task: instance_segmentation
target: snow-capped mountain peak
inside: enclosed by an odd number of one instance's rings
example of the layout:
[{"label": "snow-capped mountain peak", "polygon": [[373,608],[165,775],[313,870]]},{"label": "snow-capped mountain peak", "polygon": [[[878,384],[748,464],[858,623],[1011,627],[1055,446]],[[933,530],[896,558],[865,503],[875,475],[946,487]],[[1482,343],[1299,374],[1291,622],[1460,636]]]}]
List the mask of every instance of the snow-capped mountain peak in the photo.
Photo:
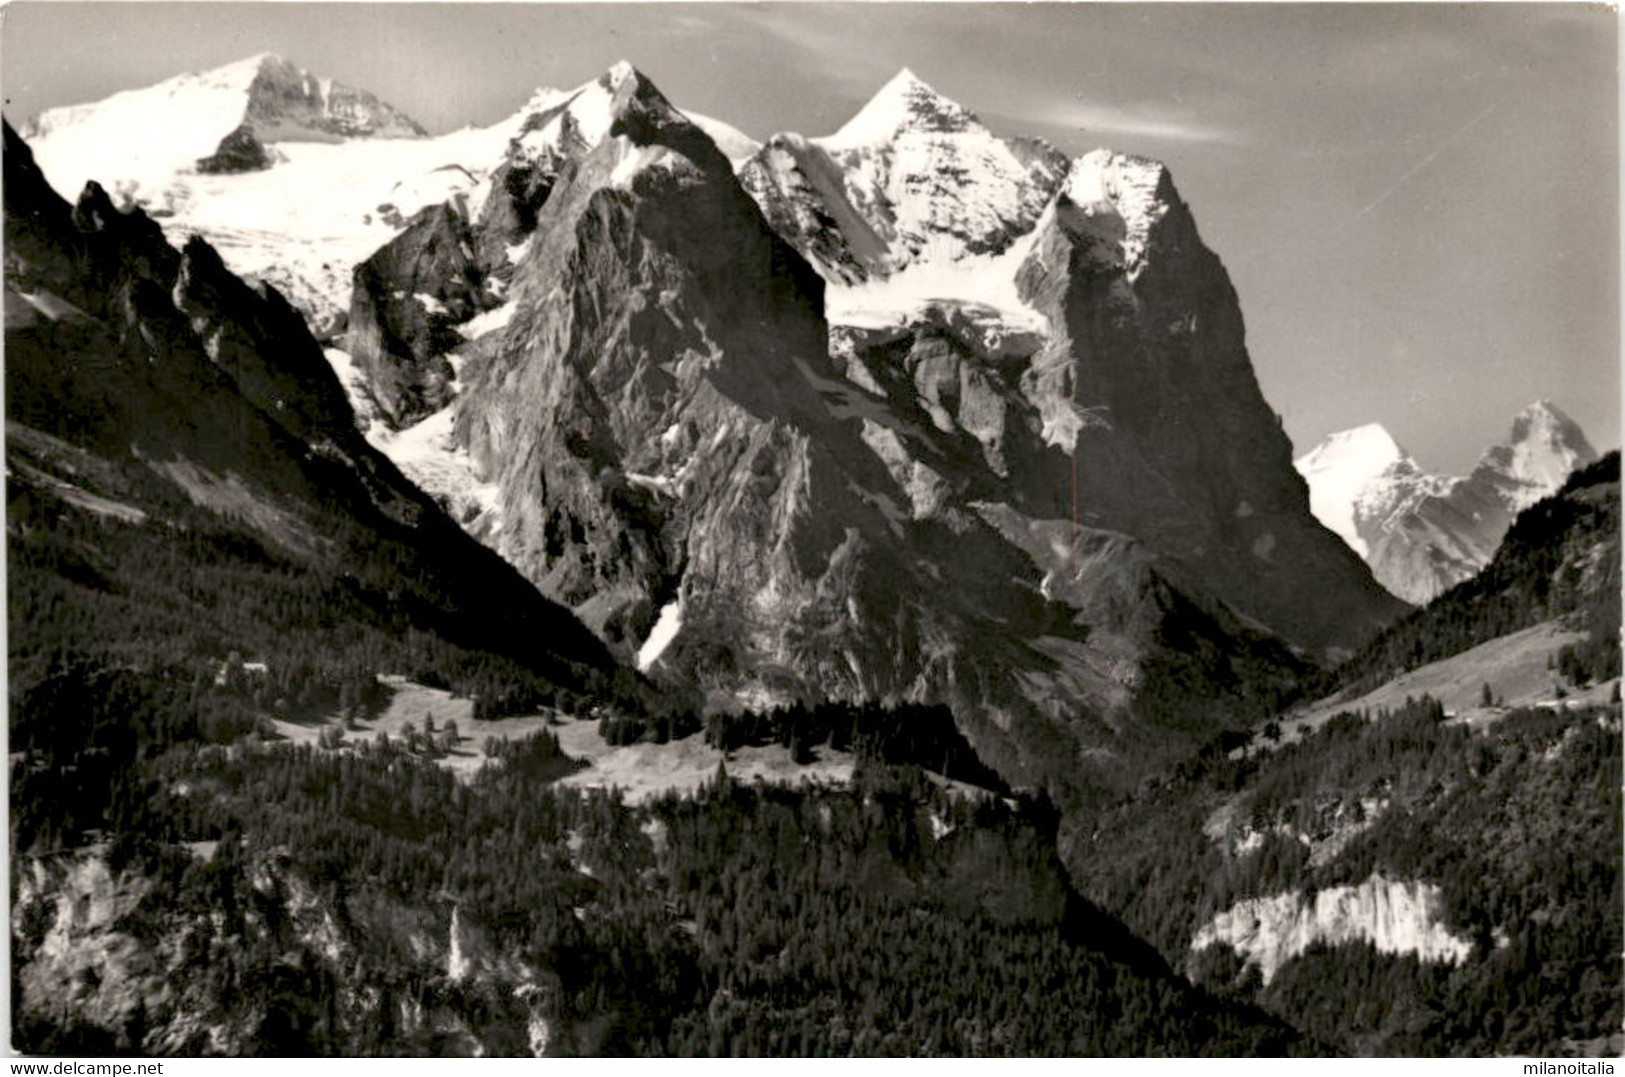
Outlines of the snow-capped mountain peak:
[{"label": "snow-capped mountain peak", "polygon": [[1329,435],[1301,460],[1306,466],[1336,467],[1342,470],[1354,469],[1374,476],[1407,453],[1381,423],[1370,423]]},{"label": "snow-capped mountain peak", "polygon": [[1068,227],[1089,233],[1115,251],[1111,257],[1120,260],[1132,276],[1143,263],[1153,228],[1178,200],[1166,167],[1158,161],[1099,148],[1076,159],[1070,167],[1064,194],[1077,212],[1065,214]]},{"label": "snow-capped mountain peak", "polygon": [[905,67],[881,88],[869,102],[832,136],[822,141],[831,149],[843,149],[884,143],[907,131],[961,132],[981,126],[975,115],[959,104],[943,96]]},{"label": "snow-capped mountain peak", "polygon": [[416,122],[373,95],[315,75],[268,51],[207,71],[180,75],[148,87],[121,92],[98,102],[47,109],[27,129],[39,163],[58,191],[71,198],[89,179],[105,179],[120,196],[146,202],[184,175],[237,173],[269,169],[282,155],[267,147],[278,142],[331,143],[360,138],[421,138],[426,133]]},{"label": "snow-capped mountain peak", "polygon": [[1381,424],[1372,423],[1332,434],[1296,462],[1296,467],[1309,484],[1311,512],[1364,558],[1370,550],[1358,531],[1355,506],[1374,482],[1394,465],[1410,458]]},{"label": "snow-capped mountain peak", "polygon": [[1596,459],[1597,454],[1577,424],[1549,400],[1542,399],[1527,406],[1514,417],[1508,441],[1489,449],[1481,459],[1475,472],[1502,481],[1513,504],[1520,510],[1556,490],[1574,469]]},{"label": "snow-capped mountain peak", "polygon": [[510,154],[512,159],[534,167],[555,168],[559,162],[598,146],[616,125],[634,114],[661,123],[694,122],[670,103],[651,82],[624,59],[611,66],[603,75],[565,94],[540,90],[527,107]]},{"label": "snow-capped mountain peak", "polygon": [[[863,285],[892,277],[909,267],[927,264],[965,282],[986,274],[978,261],[1002,257],[1029,236],[1063,184],[1069,166],[1065,156],[1041,140],[998,137],[969,110],[945,97],[905,67],[832,136],[810,139],[788,134],[775,135],[739,171],[740,179],[777,231],[788,238],[833,286]],[[987,288],[967,295],[958,288],[940,298],[985,302]],[[1014,290],[1007,280],[992,289],[1002,294]],[[877,297],[869,293],[863,302],[866,310]]]}]

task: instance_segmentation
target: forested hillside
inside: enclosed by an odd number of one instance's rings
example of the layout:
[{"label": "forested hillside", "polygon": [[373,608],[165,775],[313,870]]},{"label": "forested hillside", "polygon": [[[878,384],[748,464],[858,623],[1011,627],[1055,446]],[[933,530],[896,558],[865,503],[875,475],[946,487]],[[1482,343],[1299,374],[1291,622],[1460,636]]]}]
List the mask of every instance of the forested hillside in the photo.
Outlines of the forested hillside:
[{"label": "forested hillside", "polygon": [[1285,743],[1276,724],[1219,740],[1102,816],[1070,828],[1062,843],[1076,884],[1202,984],[1257,1002],[1345,1052],[1394,1054],[1559,1054],[1616,1049],[1621,1017],[1621,779],[1620,703],[1579,707],[1564,697],[1619,675],[1618,453],[1576,473],[1558,494],[1524,511],[1489,567],[1383,633],[1321,685],[1355,694],[1411,668],[1554,617],[1585,636],[1552,664],[1553,698],[1523,710],[1497,706],[1487,684],[1482,707],[1457,718],[1426,697],[1377,713],[1346,713]]},{"label": "forested hillside", "polygon": [[[438,1053],[782,1054],[1276,1054],[1306,1046],[1284,1023],[1189,988],[1153,951],[1071,891],[1055,859],[1048,815],[1036,807],[947,794],[909,768],[865,767],[850,792],[739,787],[723,773],[694,799],[669,798],[635,811],[609,796],[550,788],[556,743],[545,734],[465,786],[396,746],[340,755],[305,749],[177,749],[144,765],[145,786],[118,823],[127,830],[105,852],[24,860],[17,932],[21,1045],[34,1051],[287,1054]],[[105,921],[66,927],[59,911],[94,854],[111,869],[95,894],[117,911]],[[54,976],[81,983],[66,1024],[30,990]]]},{"label": "forested hillside", "polygon": [[[1569,1053],[1566,1044],[1610,1035],[1625,1015],[1620,996],[1620,733],[1618,708],[1514,712],[1484,732],[1446,721],[1436,705],[1425,699],[1396,714],[1340,718],[1299,743],[1243,758],[1218,757],[1148,789],[1136,801],[1104,817],[1068,858],[1082,890],[1187,969],[1197,982],[1253,999],[1344,1051],[1391,1054]],[[1292,892],[1309,909],[1317,892],[1359,885],[1374,878],[1439,888],[1438,928],[1471,948],[1459,966],[1372,948],[1373,936],[1292,953],[1269,983],[1229,945],[1191,948],[1202,926],[1241,902]],[[1436,925],[1421,917],[1401,928],[1418,939]],[[1311,930],[1340,928],[1308,918]],[[1270,945],[1266,925],[1256,944]]]}]

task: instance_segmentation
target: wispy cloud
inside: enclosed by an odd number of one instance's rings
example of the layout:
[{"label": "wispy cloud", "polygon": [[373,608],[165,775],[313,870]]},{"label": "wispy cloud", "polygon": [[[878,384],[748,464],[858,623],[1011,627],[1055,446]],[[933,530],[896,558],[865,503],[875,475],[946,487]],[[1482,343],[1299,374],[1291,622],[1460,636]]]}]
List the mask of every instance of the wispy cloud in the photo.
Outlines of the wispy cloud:
[{"label": "wispy cloud", "polygon": [[1075,130],[1088,134],[1123,135],[1173,142],[1234,145],[1245,145],[1255,141],[1251,134],[1213,121],[1199,115],[1195,110],[1149,102],[1130,105],[1116,105],[1077,101],[1061,101],[1044,104],[1009,118],[1014,124],[1028,123]]}]

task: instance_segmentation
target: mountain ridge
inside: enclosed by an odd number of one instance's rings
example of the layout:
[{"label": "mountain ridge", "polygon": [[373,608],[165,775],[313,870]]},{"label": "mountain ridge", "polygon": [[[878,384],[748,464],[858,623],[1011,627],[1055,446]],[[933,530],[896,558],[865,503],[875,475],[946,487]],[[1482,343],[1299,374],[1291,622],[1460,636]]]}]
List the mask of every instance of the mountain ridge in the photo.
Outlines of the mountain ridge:
[{"label": "mountain ridge", "polygon": [[[399,617],[441,618],[448,635],[524,663],[523,635],[551,636],[559,675],[579,686],[609,678],[608,654],[564,612],[521,588],[512,570],[470,540],[360,436],[342,391],[300,316],[269,286],[252,287],[228,274],[215,251],[198,238],[177,252],[142,210],[120,211],[94,182],[71,208],[50,188],[25,144],[7,124],[5,161],[8,394],[8,445],[33,478],[13,481],[45,498],[52,489],[74,489],[73,467],[86,466],[109,486],[151,501],[121,515],[138,526],[130,540],[167,551],[162,521],[169,511],[219,515],[221,528],[244,527],[305,573],[370,579],[390,576],[374,559],[397,558]],[[512,605],[492,608],[486,589],[509,590]],[[530,656],[544,667],[553,661],[545,645]],[[584,680],[569,671],[573,663],[596,672]],[[185,542],[163,556],[186,560]],[[91,463],[69,466],[79,452]]]}]

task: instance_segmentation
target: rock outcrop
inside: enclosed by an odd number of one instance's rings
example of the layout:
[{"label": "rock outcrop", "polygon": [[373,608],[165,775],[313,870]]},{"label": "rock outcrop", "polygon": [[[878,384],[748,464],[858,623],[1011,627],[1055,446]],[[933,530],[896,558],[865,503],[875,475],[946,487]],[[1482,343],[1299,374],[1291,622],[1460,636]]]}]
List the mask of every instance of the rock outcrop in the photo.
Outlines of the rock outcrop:
[{"label": "rock outcrop", "polygon": [[497,302],[484,285],[485,274],[475,256],[473,235],[461,199],[423,209],[398,236],[356,268],[346,337],[348,350],[366,382],[380,417],[394,429],[409,426],[450,403],[456,373],[447,355],[465,342],[457,327]]},{"label": "rock outcrop", "polygon": [[1443,906],[1440,888],[1430,883],[1392,880],[1376,874],[1357,886],[1337,886],[1318,891],[1310,901],[1299,890],[1242,901],[1199,928],[1191,944],[1192,953],[1220,944],[1230,946],[1249,963],[1257,964],[1266,985],[1284,964],[1316,943],[1333,944],[1368,940],[1380,953],[1413,954],[1425,961],[1459,963],[1471,955],[1472,943],[1451,933],[1441,921]]},{"label": "rock outcrop", "polygon": [[197,161],[197,171],[206,174],[227,174],[259,171],[270,167],[274,159],[249,124],[245,123],[226,136],[212,154]]}]

